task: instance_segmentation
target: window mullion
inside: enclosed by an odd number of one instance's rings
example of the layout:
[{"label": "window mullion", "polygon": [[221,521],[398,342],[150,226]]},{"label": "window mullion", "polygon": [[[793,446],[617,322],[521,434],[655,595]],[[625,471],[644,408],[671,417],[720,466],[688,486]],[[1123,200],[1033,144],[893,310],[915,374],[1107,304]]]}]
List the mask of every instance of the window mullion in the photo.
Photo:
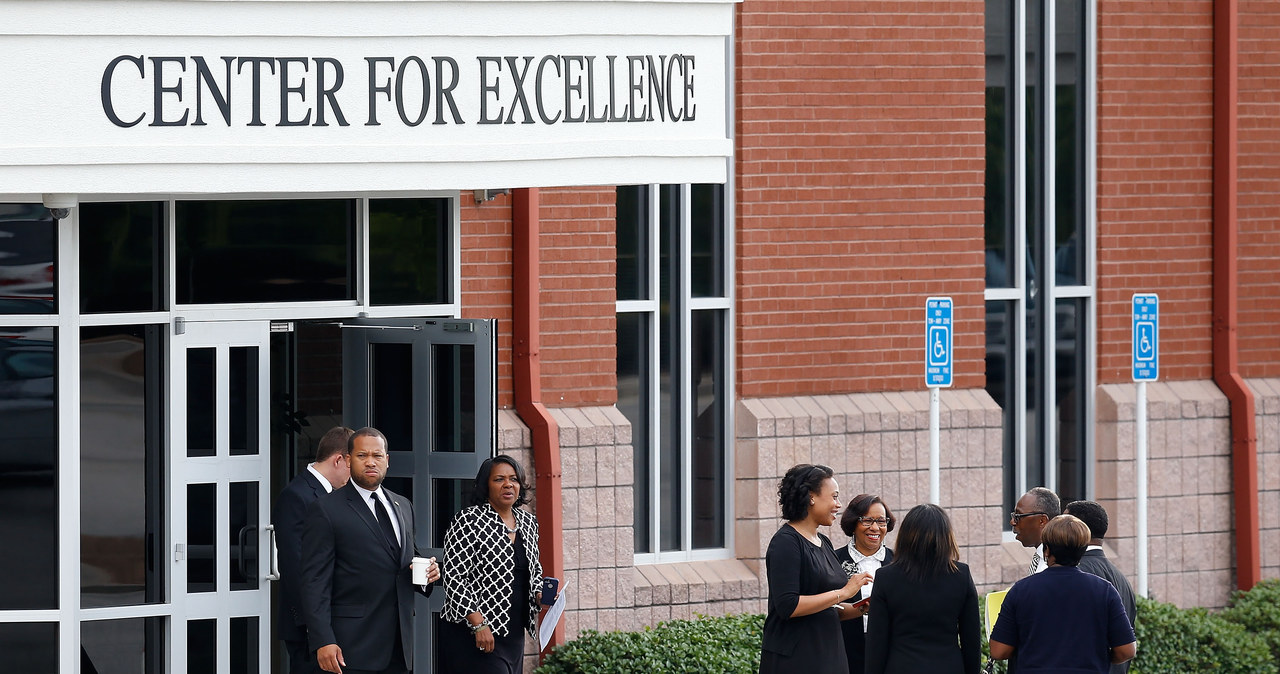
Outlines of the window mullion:
[{"label": "window mullion", "polygon": [[649,478],[647,486],[649,490],[649,513],[650,551],[656,556],[661,553],[661,484],[660,447],[662,441],[660,411],[661,384],[660,341],[661,337],[660,286],[661,263],[660,246],[660,191],[658,185],[649,185],[646,195],[648,200],[646,237],[648,244],[648,296],[654,303],[647,322],[648,335],[649,365],[647,374],[649,378],[647,422],[649,426],[650,450],[648,454],[649,468]]},{"label": "window mullion", "polygon": [[1051,264],[1055,258],[1057,186],[1056,173],[1057,118],[1056,111],[1056,38],[1057,18],[1056,3],[1046,0],[1042,0],[1042,42],[1040,63],[1041,73],[1041,108],[1044,119],[1042,130],[1044,188],[1043,193],[1043,234],[1040,238],[1040,257],[1044,262],[1039,274],[1042,297],[1040,335],[1041,357],[1038,361],[1042,391],[1043,409],[1039,417],[1044,457],[1044,485],[1058,492],[1058,451],[1057,446],[1058,410],[1056,388],[1057,351],[1056,334],[1057,300],[1055,286],[1056,276]]},{"label": "window mullion", "polygon": [[673,406],[673,412],[679,423],[680,459],[681,539],[681,549],[686,552],[692,550],[692,537],[693,521],[691,490],[692,468],[692,426],[691,403],[693,396],[691,381],[691,365],[688,353],[692,333],[691,329],[692,313],[690,306],[691,288],[691,186],[683,183],[680,187],[680,206],[679,231],[671,234],[678,238],[677,282],[678,286],[679,340],[678,349],[672,348],[678,355],[678,381],[673,383],[673,389],[679,390],[678,405]]},{"label": "window mullion", "polygon": [[1027,179],[1026,144],[1027,115],[1026,96],[1026,11],[1024,2],[1014,0],[1011,4],[1011,57],[1012,82],[1010,100],[1013,110],[1010,120],[1011,133],[1013,188],[1013,206],[1011,216],[1013,231],[1013,250],[1011,254],[1016,288],[1020,291],[1014,305],[1014,332],[1019,339],[1010,340],[1009,354],[1014,360],[1013,400],[1007,402],[1014,417],[1011,427],[1013,431],[1015,494],[1024,494],[1027,488],[1026,395],[1026,328],[1027,312],[1026,301],[1028,294],[1026,260],[1026,185]]}]

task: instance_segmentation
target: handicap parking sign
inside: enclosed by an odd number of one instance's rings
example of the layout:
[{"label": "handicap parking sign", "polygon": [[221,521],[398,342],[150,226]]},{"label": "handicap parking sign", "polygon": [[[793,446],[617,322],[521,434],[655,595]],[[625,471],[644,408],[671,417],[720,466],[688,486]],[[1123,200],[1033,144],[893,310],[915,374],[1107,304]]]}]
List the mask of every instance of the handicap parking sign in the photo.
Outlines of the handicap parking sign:
[{"label": "handicap parking sign", "polygon": [[1159,364],[1159,303],[1158,296],[1154,294],[1134,294],[1132,300],[1133,333],[1132,356],[1133,372],[1133,381],[1154,381],[1158,380]]},{"label": "handicap parking sign", "polygon": [[931,297],[926,300],[926,349],[925,370],[927,387],[950,387],[952,383],[953,360],[952,353],[952,321],[953,305],[951,297]]}]

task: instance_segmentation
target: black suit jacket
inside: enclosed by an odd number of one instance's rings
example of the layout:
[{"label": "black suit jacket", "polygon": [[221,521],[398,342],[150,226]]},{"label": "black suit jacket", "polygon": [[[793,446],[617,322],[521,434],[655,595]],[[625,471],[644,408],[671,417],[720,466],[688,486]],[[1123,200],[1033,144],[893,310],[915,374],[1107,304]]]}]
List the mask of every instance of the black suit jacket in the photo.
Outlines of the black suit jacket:
[{"label": "black suit jacket", "polygon": [[[1101,549],[1086,550],[1078,565],[1080,570],[1102,578],[1111,583],[1119,595],[1131,628],[1135,625],[1136,607],[1136,600],[1131,585],[1115,565],[1108,560]],[[1111,664],[1110,669],[1111,674],[1125,674],[1129,669],[1130,662]]]},{"label": "black suit jacket", "polygon": [[917,674],[925,672],[932,674],[978,674],[980,667],[980,636],[978,598],[969,568],[964,563],[957,563],[958,571],[920,580],[909,579],[896,564],[886,565],[877,572],[871,599],[866,646],[866,674]]},{"label": "black suit jacket", "polygon": [[305,623],[302,609],[303,603],[302,562],[301,540],[306,512],[311,503],[328,493],[318,479],[308,470],[304,469],[278,495],[273,508],[272,522],[275,528],[280,573],[281,605],[277,620],[278,637],[286,641],[302,641],[306,639]]},{"label": "black suit jacket", "polygon": [[356,489],[352,481],[344,487],[315,501],[308,510],[302,536],[302,560],[305,592],[304,611],[310,651],[329,644],[338,644],[348,666],[354,669],[382,670],[389,665],[397,634],[401,637],[405,665],[413,667],[414,636],[412,628],[414,590],[411,581],[410,560],[416,554],[413,509],[407,499],[384,488],[400,527],[402,544],[399,551],[393,551],[365,500]]},{"label": "black suit jacket", "polygon": [[[865,661],[865,636],[862,618],[856,618],[841,621],[841,629],[849,665],[850,674],[863,674]],[[842,566],[849,573],[847,564],[853,564],[847,545],[836,549],[836,555]],[[889,564],[893,558],[893,551],[885,547],[885,557],[882,567]],[[856,602],[860,597],[856,597],[845,603]],[[872,588],[874,593],[874,582]]]}]

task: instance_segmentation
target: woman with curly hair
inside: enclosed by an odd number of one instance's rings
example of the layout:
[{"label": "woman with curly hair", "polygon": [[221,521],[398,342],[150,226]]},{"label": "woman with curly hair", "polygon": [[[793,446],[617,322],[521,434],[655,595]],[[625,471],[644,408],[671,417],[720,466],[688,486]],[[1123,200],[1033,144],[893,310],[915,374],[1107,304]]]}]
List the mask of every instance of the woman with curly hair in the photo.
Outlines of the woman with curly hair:
[{"label": "woman with curly hair", "polygon": [[780,484],[778,494],[783,518],[787,520],[774,535],[768,547],[765,560],[769,591],[768,608],[763,634],[760,674],[848,674],[848,667],[839,622],[861,616],[861,611],[841,603],[858,595],[861,587],[872,580],[870,574],[860,572],[849,577],[842,568],[829,539],[818,531],[818,526],[831,526],[840,510],[839,490],[831,468],[819,465],[802,464],[789,469]]}]

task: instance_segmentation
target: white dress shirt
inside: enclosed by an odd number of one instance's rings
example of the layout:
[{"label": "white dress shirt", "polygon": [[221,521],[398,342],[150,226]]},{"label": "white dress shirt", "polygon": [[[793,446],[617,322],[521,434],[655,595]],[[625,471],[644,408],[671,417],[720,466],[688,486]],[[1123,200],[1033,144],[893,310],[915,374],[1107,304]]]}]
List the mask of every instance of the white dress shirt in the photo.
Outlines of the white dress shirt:
[{"label": "white dress shirt", "polygon": [[1045,552],[1043,543],[1037,547],[1036,552],[1039,556],[1038,563],[1034,573],[1039,573],[1048,568],[1047,560],[1045,558]]},{"label": "white dress shirt", "polygon": [[315,468],[313,464],[307,464],[307,470],[314,476],[315,476],[327,493],[332,493],[333,487],[326,477]]},{"label": "white dress shirt", "polygon": [[362,499],[373,514],[377,520],[379,516],[369,495],[376,493],[380,502],[387,508],[387,512],[391,514],[391,522],[398,542],[403,545],[402,535],[400,529],[398,518],[395,514],[396,510],[389,502],[383,489],[379,486],[376,492],[365,489],[353,480],[352,484],[360,494]]},{"label": "white dress shirt", "polygon": [[[856,549],[852,540],[847,544],[847,549],[858,573],[870,573],[874,579],[877,570],[884,564],[886,551],[883,545],[872,555],[864,555]],[[874,583],[867,583],[860,588],[861,598],[865,599],[871,595]],[[867,629],[869,615],[864,615],[862,618],[864,633]]]}]

